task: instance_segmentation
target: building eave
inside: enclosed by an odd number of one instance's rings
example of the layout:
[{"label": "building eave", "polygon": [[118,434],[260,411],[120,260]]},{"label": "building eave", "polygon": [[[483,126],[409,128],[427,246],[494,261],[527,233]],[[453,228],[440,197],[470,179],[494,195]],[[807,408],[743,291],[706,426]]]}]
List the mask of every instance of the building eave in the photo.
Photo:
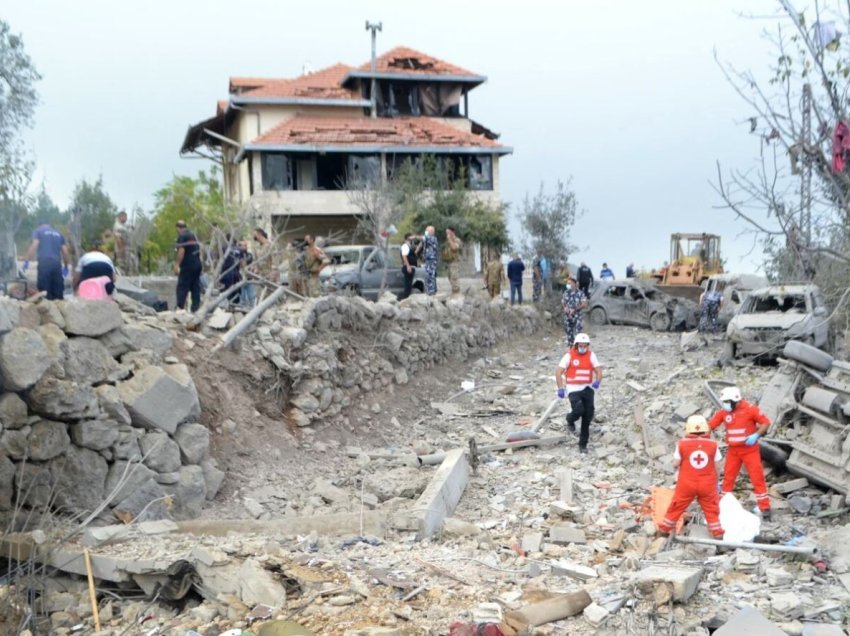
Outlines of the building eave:
[{"label": "building eave", "polygon": [[513,153],[513,148],[505,146],[492,147],[460,146],[422,146],[400,145],[325,145],[303,144],[248,144],[244,146],[244,151],[269,152],[331,153],[368,154],[490,154],[505,155]]},{"label": "building eave", "polygon": [[395,80],[437,82],[466,83],[477,86],[487,81],[487,76],[419,73],[387,72],[355,71],[351,71],[344,76],[340,85],[345,86],[352,79],[369,79],[373,78],[381,80]]},{"label": "building eave", "polygon": [[312,98],[286,97],[247,97],[233,95],[230,100],[232,104],[241,105],[292,105],[315,106],[346,107],[369,107],[371,103],[369,100],[359,99],[334,99]]}]

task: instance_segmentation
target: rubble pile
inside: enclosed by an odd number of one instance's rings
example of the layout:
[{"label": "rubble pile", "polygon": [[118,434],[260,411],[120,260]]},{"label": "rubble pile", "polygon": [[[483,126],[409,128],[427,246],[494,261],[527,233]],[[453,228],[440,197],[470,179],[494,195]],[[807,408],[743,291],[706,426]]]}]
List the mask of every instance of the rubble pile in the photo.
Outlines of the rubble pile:
[{"label": "rubble pile", "polygon": [[546,323],[545,316],[530,305],[511,307],[503,302],[470,296],[444,299],[418,294],[400,302],[391,294],[384,294],[378,302],[370,302],[359,297],[329,296],[306,302],[288,302],[276,311],[269,310],[262,316],[249,344],[291,380],[289,419],[299,427],[336,415],[356,401],[358,395],[378,391],[391,384],[406,385],[411,378],[437,365],[464,361],[471,355],[515,334],[529,335],[540,331]]},{"label": "rubble pile", "polygon": [[196,422],[201,412],[197,393],[188,368],[167,354],[172,346],[172,333],[161,327],[156,316],[130,299],[120,297],[120,303],[74,300],[33,304],[2,298],[0,305],[0,512],[21,522],[34,517],[28,511],[58,510],[71,515],[88,515],[109,501],[98,516],[108,523],[121,519],[187,518],[197,515],[206,499],[214,496],[224,477],[209,454],[208,430]]}]

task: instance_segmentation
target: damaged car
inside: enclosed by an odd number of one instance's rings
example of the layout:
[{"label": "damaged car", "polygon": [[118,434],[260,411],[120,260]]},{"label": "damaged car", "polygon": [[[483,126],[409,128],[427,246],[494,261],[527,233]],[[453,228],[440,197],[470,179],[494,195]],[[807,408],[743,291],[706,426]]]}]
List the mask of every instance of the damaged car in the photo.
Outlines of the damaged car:
[{"label": "damaged car", "polygon": [[[397,296],[401,295],[404,289],[404,280],[401,257],[398,249],[392,248],[388,252],[374,246],[362,245],[348,245],[325,248],[325,252],[330,263],[322,269],[319,275],[320,281],[325,291],[329,293],[342,292],[361,296],[376,301],[382,290],[393,293]],[[412,288],[413,292],[425,292],[425,272],[423,267],[415,267]]]},{"label": "damaged car", "polygon": [[727,326],[727,339],[725,355],[729,359],[746,356],[753,356],[765,359],[775,359],[781,352],[786,343],[793,340],[799,341],[825,351],[833,350],[834,338],[829,309],[820,288],[813,284],[783,284],[760,288],[751,292]]},{"label": "damaged car", "polygon": [[593,325],[620,324],[647,327],[657,331],[663,331],[696,328],[698,321],[698,305],[691,300],[673,297],[657,289],[654,285],[631,279],[617,281],[599,281],[595,285],[588,303],[587,316]]}]

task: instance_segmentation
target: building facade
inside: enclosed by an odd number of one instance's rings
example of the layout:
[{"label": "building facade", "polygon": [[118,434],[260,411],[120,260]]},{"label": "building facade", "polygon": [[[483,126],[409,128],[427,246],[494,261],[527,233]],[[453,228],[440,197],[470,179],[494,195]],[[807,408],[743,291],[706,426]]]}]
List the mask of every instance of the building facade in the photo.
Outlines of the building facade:
[{"label": "building facade", "polygon": [[357,210],[346,190],[371,181],[389,179],[404,161],[418,161],[428,155],[448,170],[465,176],[469,190],[482,199],[499,205],[499,159],[512,149],[499,143],[496,134],[469,118],[469,91],[485,82],[486,78],[413,49],[398,47],[376,58],[373,71],[371,62],[356,68],[340,64],[290,79],[231,77],[228,99],[218,102],[215,116],[189,127],[181,149],[181,156],[203,156],[221,162],[226,200],[255,217],[257,223],[290,234],[354,233]]}]

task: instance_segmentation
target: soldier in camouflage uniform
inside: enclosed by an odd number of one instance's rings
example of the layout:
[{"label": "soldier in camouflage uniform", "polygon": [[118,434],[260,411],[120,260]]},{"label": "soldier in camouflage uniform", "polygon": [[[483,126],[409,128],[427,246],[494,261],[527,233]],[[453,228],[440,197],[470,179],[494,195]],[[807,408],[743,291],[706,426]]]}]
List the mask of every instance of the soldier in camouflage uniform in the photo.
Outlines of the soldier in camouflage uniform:
[{"label": "soldier in camouflage uniform", "polygon": [[426,294],[431,295],[435,295],[437,291],[437,284],[436,280],[437,270],[437,263],[439,247],[438,240],[433,226],[428,226],[422,238],[423,242],[424,262],[424,266],[426,274]]},{"label": "soldier in camouflage uniform", "polygon": [[567,343],[570,348],[573,345],[576,334],[583,331],[583,325],[582,310],[586,308],[588,299],[584,292],[578,286],[575,279],[570,276],[566,281],[562,297],[562,305],[564,313],[563,322]]}]

